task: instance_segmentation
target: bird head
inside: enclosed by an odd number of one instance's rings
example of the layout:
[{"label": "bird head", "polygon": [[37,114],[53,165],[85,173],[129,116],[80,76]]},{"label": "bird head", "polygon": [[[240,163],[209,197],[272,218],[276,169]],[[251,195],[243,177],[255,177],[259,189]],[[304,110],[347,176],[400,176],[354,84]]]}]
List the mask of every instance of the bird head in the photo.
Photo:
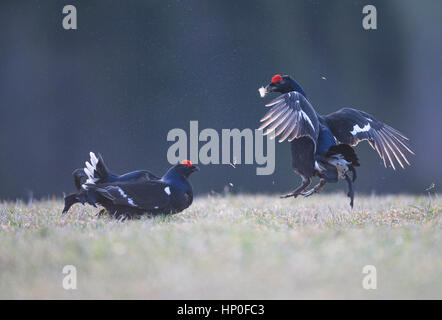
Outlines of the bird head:
[{"label": "bird head", "polygon": [[200,170],[198,166],[193,165],[191,161],[189,160],[183,160],[181,163],[176,165],[172,168],[176,173],[185,178],[189,177],[190,173],[191,175],[192,173]]},{"label": "bird head", "polygon": [[300,93],[305,97],[307,96],[304,91],[298,83],[293,79],[287,75],[282,76],[276,73],[272,78],[270,83],[265,87],[259,88],[260,97],[264,98],[268,94],[272,92],[278,92],[284,94],[292,91],[296,91]]}]

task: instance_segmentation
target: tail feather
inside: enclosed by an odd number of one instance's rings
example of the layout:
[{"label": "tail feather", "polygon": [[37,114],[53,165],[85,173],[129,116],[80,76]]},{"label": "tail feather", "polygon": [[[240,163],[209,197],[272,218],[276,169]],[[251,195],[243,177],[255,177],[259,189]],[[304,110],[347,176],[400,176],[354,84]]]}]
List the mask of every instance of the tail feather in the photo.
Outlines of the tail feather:
[{"label": "tail feather", "polygon": [[[105,179],[107,179],[110,173],[109,170],[105,164],[105,163],[100,153],[98,156],[98,159],[96,159],[95,166],[95,170],[97,175],[100,180]],[[94,154],[92,153],[91,153],[92,155]]]},{"label": "tail feather", "polygon": [[85,163],[85,167],[83,170],[87,177],[86,183],[90,184],[94,184],[98,182],[107,180],[107,179],[109,175],[109,171],[102,157],[99,153],[98,157],[92,152],[90,152],[90,162],[86,161]]},{"label": "tail feather", "polygon": [[327,157],[329,157],[336,154],[341,154],[344,158],[346,161],[351,162],[352,166],[360,166],[359,160],[354,150],[351,146],[344,144],[339,144],[330,147],[326,154]]}]

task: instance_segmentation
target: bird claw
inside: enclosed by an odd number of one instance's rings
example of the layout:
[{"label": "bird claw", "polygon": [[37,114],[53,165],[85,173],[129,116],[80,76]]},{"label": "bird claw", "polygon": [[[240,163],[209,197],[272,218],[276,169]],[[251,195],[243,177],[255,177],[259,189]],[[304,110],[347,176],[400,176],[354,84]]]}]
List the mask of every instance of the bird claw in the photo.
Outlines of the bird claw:
[{"label": "bird claw", "polygon": [[350,193],[350,191],[347,195],[349,198],[350,196],[351,201],[350,199],[350,204],[351,208],[353,208],[354,200],[354,193]]},{"label": "bird claw", "polygon": [[280,197],[281,199],[293,197],[295,198],[300,194],[298,193],[288,193],[290,194],[282,195]]},{"label": "bird claw", "polygon": [[308,197],[316,193],[318,193],[322,190],[326,183],[326,180],[322,179],[321,179],[319,183],[314,187],[307,191],[301,193],[304,197]]},{"label": "bird claw", "polygon": [[308,197],[314,194],[315,192],[316,194],[316,190],[315,189],[311,189],[305,192],[302,192],[301,195],[305,197]]},{"label": "bird claw", "polygon": [[296,198],[299,195],[309,186],[311,182],[311,178],[303,178],[303,183],[297,188],[293,190],[289,193],[285,195],[280,196],[281,199],[292,197]]}]

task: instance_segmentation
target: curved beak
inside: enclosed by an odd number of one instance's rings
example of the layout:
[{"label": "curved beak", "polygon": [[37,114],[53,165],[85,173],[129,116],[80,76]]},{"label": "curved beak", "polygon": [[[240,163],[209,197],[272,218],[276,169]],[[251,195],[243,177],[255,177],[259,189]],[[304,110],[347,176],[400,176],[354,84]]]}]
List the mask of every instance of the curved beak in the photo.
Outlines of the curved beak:
[{"label": "curved beak", "polygon": [[199,171],[200,171],[200,168],[197,166],[192,165],[191,170],[192,168],[192,172]]}]

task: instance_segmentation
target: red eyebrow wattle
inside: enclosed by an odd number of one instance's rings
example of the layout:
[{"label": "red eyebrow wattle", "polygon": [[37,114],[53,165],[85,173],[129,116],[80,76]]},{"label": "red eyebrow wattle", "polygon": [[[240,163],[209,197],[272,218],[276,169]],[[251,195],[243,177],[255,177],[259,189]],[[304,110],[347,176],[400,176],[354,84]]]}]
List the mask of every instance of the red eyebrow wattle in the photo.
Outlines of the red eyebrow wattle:
[{"label": "red eyebrow wattle", "polygon": [[181,164],[184,165],[188,166],[192,166],[192,162],[189,160],[183,160]]},{"label": "red eyebrow wattle", "polygon": [[281,75],[277,74],[278,75],[274,75],[272,78],[272,81],[270,82],[274,83],[282,81],[282,79]]}]

